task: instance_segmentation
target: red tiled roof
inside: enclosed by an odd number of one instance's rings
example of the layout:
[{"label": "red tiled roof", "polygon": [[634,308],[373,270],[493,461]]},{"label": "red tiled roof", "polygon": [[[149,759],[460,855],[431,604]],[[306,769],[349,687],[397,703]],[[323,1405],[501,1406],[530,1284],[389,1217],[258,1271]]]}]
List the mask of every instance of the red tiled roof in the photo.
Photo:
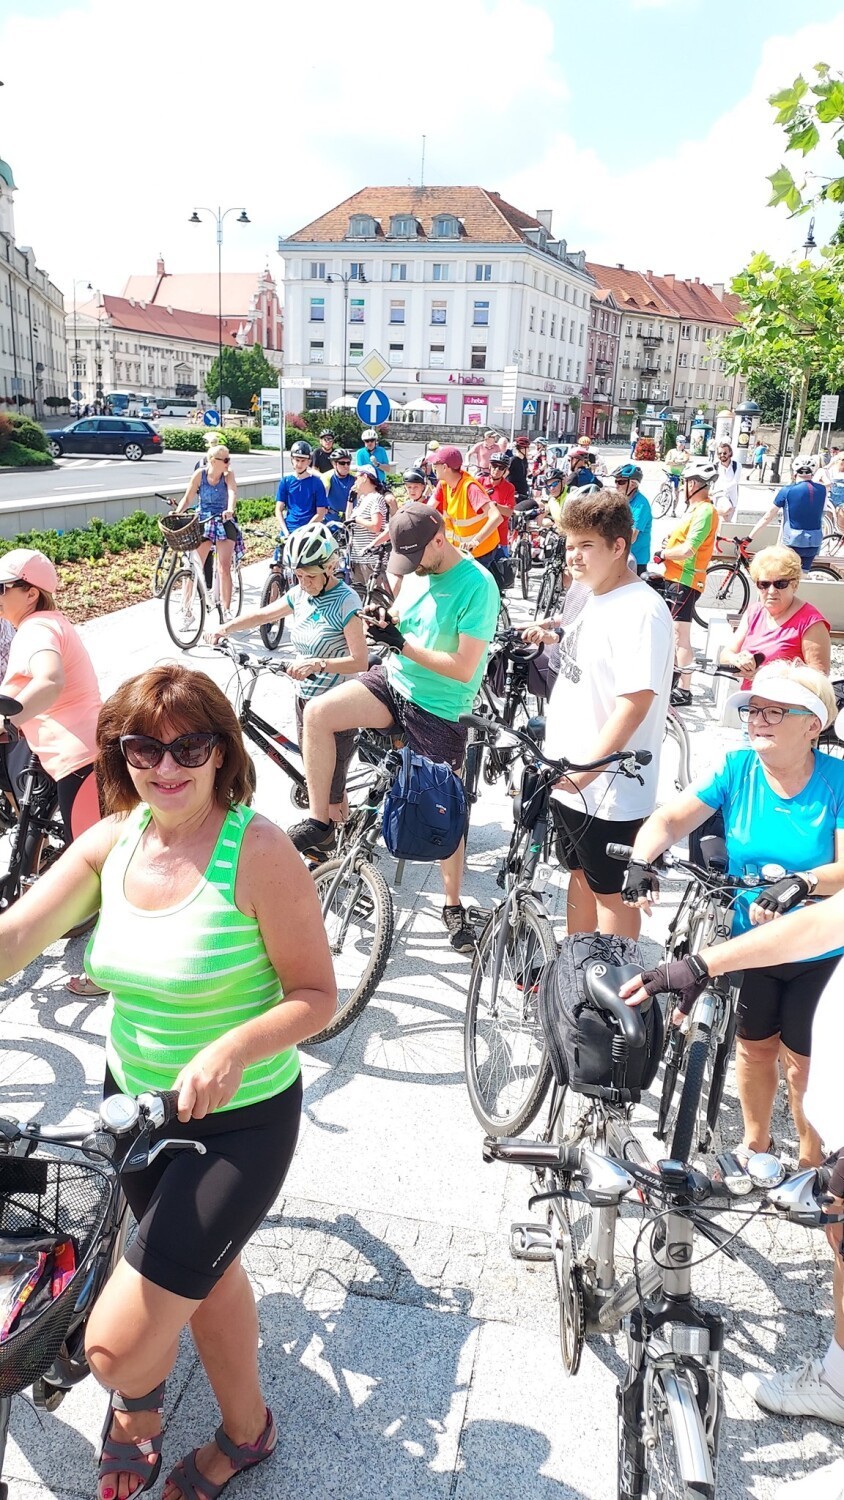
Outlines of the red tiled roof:
[{"label": "red tiled roof", "polygon": [[[102,316],[101,308],[111,325],[115,328],[218,346],[218,318],[214,316],[164,306],[144,305],[131,299],[104,295],[99,304],[91,302],[79,308],[79,313],[86,312],[93,317]],[[222,322],[222,342],[228,346],[237,345],[237,335],[242,326],[241,318],[224,318]]]},{"label": "red tiled roof", "polygon": [[587,261],[586,269],[596,280],[601,287],[612,292],[621,311],[654,315],[671,316],[673,311],[664,301],[641,273],[619,266],[613,267]]},{"label": "red tiled roof", "polygon": [[503,200],[500,195],[476,186],[420,187],[376,187],[362,189],[287,238],[293,242],[318,243],[346,241],[350,217],[354,214],[370,214],[378,223],[377,238],[388,237],[391,217],[395,215],[408,215],[417,218],[419,238],[430,236],[433,217],[442,214],[454,214],[461,222],[461,240],[485,243],[524,243],[525,231],[544,228],[540,221]]},{"label": "red tiled roof", "polygon": [[676,314],[685,320],[693,320],[699,323],[716,323],[732,325],[735,320],[732,312],[716,295],[708,284],[695,280],[677,278],[673,276],[650,276],[649,279]]},{"label": "red tiled roof", "polygon": [[[177,307],[190,311],[216,317],[218,308],[218,278],[216,272],[192,273],[167,273],[162,274],[134,275],[129,277],[123,289],[123,298],[144,301],[152,305]],[[221,279],[222,311],[224,316],[244,318],[248,316],[259,293],[263,273],[224,272]]]}]

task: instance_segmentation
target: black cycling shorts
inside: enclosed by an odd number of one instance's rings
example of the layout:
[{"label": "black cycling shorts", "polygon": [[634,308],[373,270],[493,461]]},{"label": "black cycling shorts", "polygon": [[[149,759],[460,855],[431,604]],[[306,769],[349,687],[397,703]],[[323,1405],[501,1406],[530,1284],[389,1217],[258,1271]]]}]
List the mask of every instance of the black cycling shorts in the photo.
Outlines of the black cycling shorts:
[{"label": "black cycling shorts", "polygon": [[364,672],[357,680],[392,714],[392,725],[385,727],[403,731],[411,749],[435,762],[446,763],[459,775],[462,770],[467,734],[465,727],[444,719],[412,703],[393,691],[383,666],[376,666]]},{"label": "black cycling shorts", "polygon": [[[164,1152],[148,1170],[124,1175],[121,1185],[138,1225],[138,1233],[128,1247],[124,1258],[144,1278],[177,1296],[204,1301],[260,1225],[276,1199],[292,1160],[298,1135],[302,1096],[301,1076],[286,1090],[261,1103],[182,1123],[177,1120],[153,1137],[196,1139],[206,1146],[205,1156],[183,1151],[171,1157]],[[108,1069],[103,1090],[106,1097],[120,1091]]]},{"label": "black cycling shorts", "polygon": [[791,963],[745,971],[738,1004],[738,1036],[749,1041],[762,1041],[779,1034],[782,1044],[791,1051],[805,1057],[810,1056],[812,1024],[818,1002],[832,973],[839,963],[839,956],[824,959]]},{"label": "black cycling shorts", "polygon": [[626,862],[613,859],[607,854],[608,842],[632,845],[645,820],[639,819],[618,821],[603,819],[573,808],[552,797],[551,806],[557,841],[558,856],[562,865],[570,870],[581,870],[591,891],[597,895],[612,895],[621,893],[626,871]]},{"label": "black cycling shorts", "polygon": [[674,582],[668,582],[665,587],[663,595],[668,606],[673,620],[681,622],[691,622],[693,609],[699,597],[699,591],[691,587]]}]

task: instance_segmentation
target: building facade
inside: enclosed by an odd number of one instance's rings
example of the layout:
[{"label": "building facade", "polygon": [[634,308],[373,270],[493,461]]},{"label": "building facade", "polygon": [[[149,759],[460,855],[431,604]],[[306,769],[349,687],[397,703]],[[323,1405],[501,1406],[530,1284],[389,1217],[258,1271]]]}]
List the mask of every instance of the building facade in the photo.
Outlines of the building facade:
[{"label": "building facade", "polygon": [[282,308],[275,282],[268,268],[259,273],[223,272],[220,276],[215,272],[193,273],[167,273],[163,257],[158,257],[155,275],[131,275],[125,284],[122,296],[153,307],[176,308],[189,312],[238,321],[239,327],[238,342],[243,345],[261,345],[270,361],[280,367],[283,330]]},{"label": "building facade", "polygon": [[0,159],[0,403],[38,418],[49,414],[52,402],[67,395],[64,303],[62,294],[50,280],[48,274],[37,266],[33,249],[16,244],[14,217],[15,184],[11,168]]},{"label": "building facade", "polygon": [[[99,294],[67,315],[68,361],[66,387],[82,405],[97,405],[113,392],[127,392],[154,398],[173,395],[191,398],[204,394],[206,376],[218,353],[219,326],[217,317],[139,302],[134,299]],[[238,318],[223,318],[222,337],[223,347],[241,347],[242,325]]]},{"label": "building facade", "polygon": [[553,238],[550,211],[530,216],[480,187],[374,187],[363,189],[304,228],[278,241],[283,263],[285,318],[284,374],[289,381],[311,382],[289,391],[289,409],[329,407],[339,400],[353,398],[373,383],[356,368],[373,349],[391,366],[389,373],[377,382],[396,406],[416,408],[450,425],[511,427],[511,415],[503,410],[502,387],[505,367],[519,366],[515,428],[556,434],[576,424],[569,400],[583,391],[593,279],[586,268],[584,251],[570,252],[564,239]]},{"label": "building facade", "polygon": [[618,354],[620,340],[621,314],[612,292],[597,287],[592,291],[585,379],[581,408],[577,424],[580,431],[598,439],[605,439],[615,430],[613,425]]}]

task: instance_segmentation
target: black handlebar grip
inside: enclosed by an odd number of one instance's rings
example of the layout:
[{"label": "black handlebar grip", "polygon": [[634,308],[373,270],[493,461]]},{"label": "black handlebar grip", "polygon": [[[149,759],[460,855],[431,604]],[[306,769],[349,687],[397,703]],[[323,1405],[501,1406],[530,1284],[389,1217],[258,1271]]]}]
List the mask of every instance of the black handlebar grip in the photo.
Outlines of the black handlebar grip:
[{"label": "black handlebar grip", "polygon": [[487,731],[496,725],[491,723],[490,719],[480,715],[470,713],[458,715],[458,723],[464,726],[473,727]]},{"label": "black handlebar grip", "polygon": [[632,846],[612,842],[607,844],[606,851],[609,858],[620,862],[629,863],[633,853]]},{"label": "black handlebar grip", "polygon": [[646,766],[651,763],[653,756],[651,751],[642,749],[633,751],[634,757],[641,766]]},{"label": "black handlebar grip", "polygon": [[764,652],[754,652],[753,655],[756,666],[758,667],[762,665],[766,659]]},{"label": "black handlebar grip", "polygon": [[164,1113],[164,1125],[167,1126],[177,1119],[179,1092],[178,1090],[156,1091],[156,1092],[161,1101]]}]

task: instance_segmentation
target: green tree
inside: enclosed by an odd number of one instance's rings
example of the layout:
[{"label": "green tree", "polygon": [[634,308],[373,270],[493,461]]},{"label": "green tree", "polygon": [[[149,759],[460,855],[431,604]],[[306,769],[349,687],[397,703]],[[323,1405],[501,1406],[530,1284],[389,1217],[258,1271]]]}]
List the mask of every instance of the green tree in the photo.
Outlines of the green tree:
[{"label": "green tree", "polygon": [[[776,111],[776,123],[782,125],[787,138],[787,150],[799,152],[805,159],[822,143],[834,143],[839,159],[844,157],[844,73],[833,71],[827,63],[817,63],[814,69],[816,81],[811,83],[801,75],[788,87],[771,96],[768,101]],[[771,207],[784,203],[791,214],[803,213],[822,201],[844,203],[844,176],[821,176],[808,172],[799,184],[787,166],[783,165],[769,177],[772,188]]]},{"label": "green tree", "polygon": [[844,252],[839,248],[826,248],[821,266],[804,259],[778,266],[766,253],[757,254],[733,281],[731,288],[742,300],[738,326],[725,335],[720,352],[728,372],[767,377],[796,387],[794,451],[798,452],[805,425],[811,378],[818,375],[832,391],[844,380],[844,344],[840,338],[844,320]]},{"label": "green tree", "polygon": [[[260,394],[260,389],[277,386],[279,372],[267,359],[261,346],[255,345],[244,348],[224,348],[222,352],[223,365],[222,376],[222,394],[229,397],[235,410],[249,412],[252,394]],[[219,356],[211,364],[205,383],[206,393],[213,402],[217,402],[221,395]]]}]

